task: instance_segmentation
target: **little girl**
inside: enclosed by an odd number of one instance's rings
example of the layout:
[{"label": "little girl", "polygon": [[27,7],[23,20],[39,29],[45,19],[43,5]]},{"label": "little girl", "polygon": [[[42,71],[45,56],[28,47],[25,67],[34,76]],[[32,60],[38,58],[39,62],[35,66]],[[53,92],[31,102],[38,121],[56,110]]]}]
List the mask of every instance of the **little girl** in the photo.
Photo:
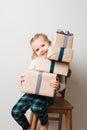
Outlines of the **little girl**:
[{"label": "little girl", "polygon": [[[30,130],[30,125],[25,115],[26,111],[30,108],[32,112],[36,115],[39,120],[40,120],[41,124],[40,130],[48,130],[48,115],[46,111],[47,104],[48,105],[49,105],[53,103],[53,99],[52,97],[48,97],[37,95],[36,95],[25,93],[18,101],[12,109],[11,113],[13,117],[22,128],[24,130]],[[33,59],[29,67],[29,69],[33,70],[35,69],[35,65],[37,58],[37,57],[41,57],[45,58],[47,54],[48,49],[51,43],[47,36],[44,34],[37,34],[30,40],[30,44],[32,48],[33,52],[32,59]],[[58,90],[59,86],[59,82],[56,80],[51,80],[50,83],[50,87],[53,87],[54,90]],[[25,74],[21,75],[20,80],[20,84],[21,86],[24,81],[24,75]]]}]

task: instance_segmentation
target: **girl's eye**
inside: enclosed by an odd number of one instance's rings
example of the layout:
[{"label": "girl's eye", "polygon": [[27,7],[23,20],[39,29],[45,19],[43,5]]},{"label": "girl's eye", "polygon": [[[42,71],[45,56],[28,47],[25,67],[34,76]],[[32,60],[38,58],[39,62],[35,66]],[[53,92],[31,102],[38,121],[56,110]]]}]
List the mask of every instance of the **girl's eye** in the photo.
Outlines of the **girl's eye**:
[{"label": "girl's eye", "polygon": [[41,46],[44,47],[46,45],[44,44]]},{"label": "girl's eye", "polygon": [[40,51],[38,50],[40,49],[36,49],[36,52]]}]

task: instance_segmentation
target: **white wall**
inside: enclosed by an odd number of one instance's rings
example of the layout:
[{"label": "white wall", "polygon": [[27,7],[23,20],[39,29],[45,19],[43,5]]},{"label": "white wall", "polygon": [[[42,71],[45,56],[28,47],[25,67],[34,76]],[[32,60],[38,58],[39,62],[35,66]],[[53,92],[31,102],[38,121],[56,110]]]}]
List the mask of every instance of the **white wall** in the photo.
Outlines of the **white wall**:
[{"label": "white wall", "polygon": [[[11,130],[16,130],[21,129],[13,119],[11,116],[10,112],[12,107],[17,100],[18,100],[21,95],[19,83],[19,77],[22,72],[27,69],[31,59],[31,49],[29,45],[29,41],[32,36],[36,33],[39,32],[45,33],[50,37],[48,38],[52,38],[55,32],[58,28],[65,30],[69,30],[74,33],[74,40],[73,44],[74,54],[73,60],[71,64],[72,73],[71,77],[68,81],[66,94],[66,98],[72,103],[74,107],[73,112],[73,130],[82,130],[82,129],[86,130],[87,128],[87,105],[86,101],[87,97],[87,68],[86,70],[87,63],[87,59],[86,55],[87,51],[87,28],[86,30],[87,24],[87,1],[85,0],[13,0],[15,1],[9,0],[4,0],[2,1],[0,0],[0,119],[0,129],[6,130],[4,129]],[[56,130],[56,126],[54,125],[54,126]],[[52,129],[51,127],[50,130]]]}]

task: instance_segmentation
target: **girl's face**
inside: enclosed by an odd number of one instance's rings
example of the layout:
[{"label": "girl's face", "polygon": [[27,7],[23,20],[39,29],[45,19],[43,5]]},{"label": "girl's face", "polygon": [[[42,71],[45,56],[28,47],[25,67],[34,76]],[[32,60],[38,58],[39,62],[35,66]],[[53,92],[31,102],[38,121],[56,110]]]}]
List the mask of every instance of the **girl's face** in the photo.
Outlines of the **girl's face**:
[{"label": "girl's face", "polygon": [[49,43],[45,41],[44,40],[43,38],[40,38],[36,39],[36,40],[32,42],[31,47],[32,45],[32,48],[36,54],[37,56],[42,57],[46,57],[49,46]]}]

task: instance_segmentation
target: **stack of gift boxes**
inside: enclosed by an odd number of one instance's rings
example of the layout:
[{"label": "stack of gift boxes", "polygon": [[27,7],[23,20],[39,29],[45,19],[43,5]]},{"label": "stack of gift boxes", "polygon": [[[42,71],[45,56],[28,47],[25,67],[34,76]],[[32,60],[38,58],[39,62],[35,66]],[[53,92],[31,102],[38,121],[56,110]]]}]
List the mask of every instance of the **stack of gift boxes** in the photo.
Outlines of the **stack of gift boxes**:
[{"label": "stack of gift boxes", "polygon": [[[54,90],[51,86],[50,88],[50,81],[52,80],[56,80],[57,76],[58,75],[66,77],[68,74],[68,73],[70,66],[70,62],[72,61],[73,53],[72,47],[73,41],[73,34],[69,33],[69,31],[64,32],[60,30],[58,30],[54,36],[53,41],[52,39],[51,45],[48,50],[47,57],[45,58],[38,57],[37,60],[35,68],[35,70],[30,70],[25,73],[25,81],[22,86],[21,89],[22,92],[24,92],[39,95],[53,97],[54,95]],[[61,88],[60,89],[61,91]]]}]

